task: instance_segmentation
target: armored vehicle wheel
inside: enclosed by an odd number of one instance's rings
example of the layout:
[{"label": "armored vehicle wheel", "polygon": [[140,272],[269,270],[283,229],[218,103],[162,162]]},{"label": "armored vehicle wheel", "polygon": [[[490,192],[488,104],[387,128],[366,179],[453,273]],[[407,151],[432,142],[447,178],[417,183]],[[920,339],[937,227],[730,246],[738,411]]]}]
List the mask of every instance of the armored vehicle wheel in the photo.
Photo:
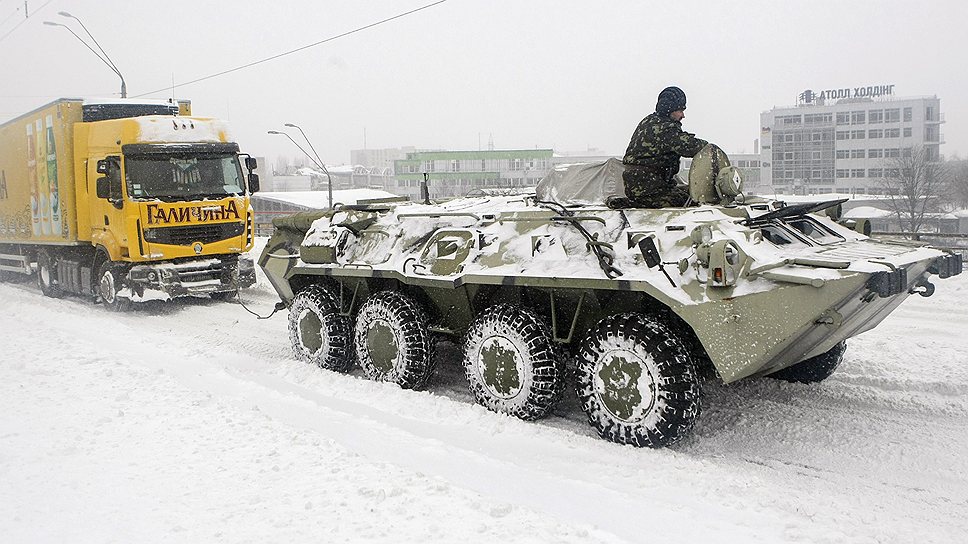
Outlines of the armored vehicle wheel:
[{"label": "armored vehicle wheel", "polygon": [[126,311],[130,309],[132,303],[130,299],[119,294],[123,287],[122,275],[118,268],[114,266],[111,262],[106,260],[100,265],[98,275],[97,295],[102,303],[109,309],[115,311]]},{"label": "armored vehicle wheel", "polygon": [[846,342],[842,341],[826,352],[808,359],[769,375],[770,377],[790,382],[805,383],[815,383],[823,381],[830,376],[841,363],[846,350]]},{"label": "armored vehicle wheel", "polygon": [[355,330],[355,346],[359,364],[367,377],[374,380],[392,382],[407,390],[424,386],[433,371],[433,347],[426,314],[416,302],[404,294],[393,291],[382,291],[371,295],[359,310]]},{"label": "armored vehicle wheel", "polygon": [[563,360],[546,323],[531,311],[507,304],[501,304],[488,309],[473,321],[466,335],[464,345],[464,366],[470,389],[478,403],[495,412],[508,414],[526,420],[538,419],[548,414],[561,398],[564,389],[565,371]]},{"label": "armored vehicle wheel", "polygon": [[338,300],[328,289],[320,285],[313,285],[298,292],[292,302],[289,314],[289,334],[295,356],[300,360],[314,364],[322,368],[342,372],[348,371],[352,363],[352,327],[349,317],[341,315]]},{"label": "armored vehicle wheel", "polygon": [[662,447],[675,443],[691,429],[700,414],[701,387],[697,369],[684,342],[680,340],[674,331],[654,317],[637,314],[622,314],[605,318],[592,330],[581,346],[577,372],[577,390],[579,398],[590,422],[604,438],[615,442],[642,447]]},{"label": "armored vehicle wheel", "polygon": [[64,297],[65,293],[59,286],[56,279],[56,270],[54,261],[46,251],[41,251],[38,255],[38,262],[37,277],[38,285],[44,295],[49,297],[56,298]]}]

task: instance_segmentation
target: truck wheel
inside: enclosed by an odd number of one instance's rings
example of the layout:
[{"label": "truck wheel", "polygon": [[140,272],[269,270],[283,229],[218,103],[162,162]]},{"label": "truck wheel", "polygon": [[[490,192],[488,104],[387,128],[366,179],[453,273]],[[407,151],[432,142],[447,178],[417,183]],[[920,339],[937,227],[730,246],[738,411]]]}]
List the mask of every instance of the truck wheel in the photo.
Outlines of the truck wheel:
[{"label": "truck wheel", "polygon": [[60,298],[66,294],[59,286],[56,277],[56,264],[49,254],[45,251],[38,252],[38,262],[37,277],[38,285],[44,295],[53,298]]},{"label": "truck wheel", "polygon": [[696,365],[690,356],[686,343],[656,317],[630,313],[607,317],[598,323],[581,345],[577,374],[577,390],[579,398],[590,422],[603,437],[614,442],[641,447],[663,447],[673,444],[687,434],[700,415],[701,387]]},{"label": "truck wheel", "polygon": [[100,265],[98,275],[97,296],[107,309],[120,312],[130,310],[132,302],[130,298],[119,294],[123,288],[123,274],[110,260],[106,260]]},{"label": "truck wheel", "polygon": [[768,375],[770,377],[790,382],[805,383],[819,383],[829,377],[842,362],[846,349],[846,342],[842,341],[826,352]]},{"label": "truck wheel", "polygon": [[329,290],[320,285],[312,285],[296,294],[290,307],[289,320],[289,334],[295,356],[302,361],[314,364],[322,368],[339,372],[346,372],[352,364],[351,331],[350,319],[340,314],[339,303]]},{"label": "truck wheel", "polygon": [[550,328],[537,314],[510,304],[500,304],[486,310],[471,325],[464,340],[464,366],[470,389],[478,403],[495,412],[507,414],[526,420],[533,420],[546,416],[562,397],[565,381],[564,360],[552,338]]},{"label": "truck wheel", "polygon": [[424,386],[433,371],[433,346],[425,312],[414,300],[404,294],[394,291],[382,291],[374,294],[360,307],[355,328],[355,342],[358,362],[367,377],[375,380],[392,382],[407,390]]}]

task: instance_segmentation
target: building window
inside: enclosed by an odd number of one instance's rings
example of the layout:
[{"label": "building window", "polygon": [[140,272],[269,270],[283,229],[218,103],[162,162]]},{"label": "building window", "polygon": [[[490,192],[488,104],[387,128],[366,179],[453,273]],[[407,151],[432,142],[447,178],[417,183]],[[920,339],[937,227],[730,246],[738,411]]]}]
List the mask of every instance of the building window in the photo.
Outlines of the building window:
[{"label": "building window", "polygon": [[902,157],[908,158],[912,156],[912,148],[908,147],[906,148],[901,149],[901,153]]},{"label": "building window", "polygon": [[883,169],[881,168],[870,168],[872,169],[868,169],[868,177],[873,178],[881,178],[883,175]]},{"label": "building window", "polygon": [[845,140],[849,139],[849,131],[837,131],[836,134],[836,140]]},{"label": "building window", "polygon": [[900,122],[900,109],[894,108],[896,109],[885,109],[885,122],[889,123],[896,122]]},{"label": "building window", "polygon": [[884,131],[881,129],[871,129],[870,131],[869,129],[868,137],[871,139],[878,139],[883,137]]},{"label": "building window", "polygon": [[850,177],[853,178],[864,178],[866,173],[867,172],[863,169],[851,169],[850,173]]},{"label": "building window", "polygon": [[783,155],[783,160],[793,160],[794,158],[794,153],[792,152],[784,152]]},{"label": "building window", "polygon": [[912,135],[912,128],[908,127],[904,127],[906,128],[903,128],[903,136],[906,137],[911,137]]},{"label": "building window", "polygon": [[851,139],[865,139],[866,135],[866,131],[864,130],[853,130],[850,135]]},{"label": "building window", "polygon": [[932,106],[927,106],[925,110],[925,120],[928,121],[934,121],[934,107]]},{"label": "building window", "polygon": [[845,169],[837,169],[836,172],[836,177],[839,179],[845,179],[849,177],[849,170]]},{"label": "building window", "polygon": [[481,162],[481,171],[483,172],[487,170],[486,165],[486,160],[482,159]]},{"label": "building window", "polygon": [[804,114],[804,124],[830,124],[833,118],[831,113],[823,113],[819,114]]},{"label": "building window", "polygon": [[790,133],[786,133],[788,134],[784,134],[781,141],[786,142],[794,142],[794,134]]},{"label": "building window", "polygon": [[883,110],[871,110],[868,112],[869,116],[869,123],[872,124],[882,123],[884,120],[884,114]]},{"label": "building window", "polygon": [[912,120],[913,112],[913,108],[909,107],[907,107],[903,109],[903,121],[906,122],[911,122]]},{"label": "building window", "polygon": [[863,149],[854,149],[856,150],[851,150],[851,158],[854,159],[861,158],[865,158],[865,150]]},{"label": "building window", "polygon": [[868,158],[883,158],[883,149],[869,149],[868,152]]},{"label": "building window", "polygon": [[790,116],[781,116],[777,117],[777,122],[786,125],[795,124],[799,125],[802,121],[801,115],[792,115]]},{"label": "building window", "polygon": [[818,161],[822,159],[821,151],[812,151],[811,154],[811,158],[816,161]]},{"label": "building window", "polygon": [[811,133],[811,140],[815,142],[818,142],[822,140],[822,133],[818,132],[813,132],[815,133]]},{"label": "building window", "polygon": [[454,172],[460,172],[460,161],[458,160],[452,160],[451,163],[451,171]]},{"label": "building window", "polygon": [[818,169],[814,169],[812,170],[811,171],[811,179],[821,179],[822,177],[822,170]]},{"label": "building window", "polygon": [[862,111],[855,111],[851,113],[851,124],[866,124],[866,112]]},{"label": "building window", "polygon": [[836,125],[845,125],[850,124],[850,112],[838,112],[836,115]]},{"label": "building window", "polygon": [[849,150],[836,150],[836,159],[848,159],[849,157]]},{"label": "building window", "polygon": [[424,172],[434,172],[434,161],[426,161],[424,164]]},{"label": "building window", "polygon": [[893,128],[889,129],[885,129],[885,130],[884,134],[886,138],[899,138],[900,136],[900,128]]},{"label": "building window", "polygon": [[882,151],[884,151],[884,158],[896,158],[900,156],[900,148],[886,148]]}]

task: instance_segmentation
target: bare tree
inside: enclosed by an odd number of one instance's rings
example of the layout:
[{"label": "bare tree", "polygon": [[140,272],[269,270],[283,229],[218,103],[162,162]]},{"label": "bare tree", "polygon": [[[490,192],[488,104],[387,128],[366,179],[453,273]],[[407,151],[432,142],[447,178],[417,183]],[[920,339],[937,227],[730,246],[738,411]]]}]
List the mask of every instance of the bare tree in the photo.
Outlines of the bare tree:
[{"label": "bare tree", "polygon": [[276,159],[273,173],[277,175],[287,175],[290,173],[291,165],[291,157],[279,155]]},{"label": "bare tree", "polygon": [[959,160],[956,156],[952,160],[948,160],[945,164],[945,173],[947,180],[947,192],[948,200],[954,208],[961,209],[968,209],[968,160]]},{"label": "bare tree", "polygon": [[920,232],[924,226],[926,215],[939,210],[945,187],[945,170],[940,162],[930,157],[926,149],[922,145],[901,149],[900,156],[889,159],[885,162],[884,177],[879,180],[878,184],[888,198],[892,209],[898,220],[902,230],[912,233]]}]

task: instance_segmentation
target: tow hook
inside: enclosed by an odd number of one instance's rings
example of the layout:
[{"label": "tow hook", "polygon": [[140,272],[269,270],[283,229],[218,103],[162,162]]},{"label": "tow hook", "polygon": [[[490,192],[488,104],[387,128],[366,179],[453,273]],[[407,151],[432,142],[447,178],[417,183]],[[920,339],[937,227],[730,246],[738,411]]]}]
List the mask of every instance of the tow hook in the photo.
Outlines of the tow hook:
[{"label": "tow hook", "polygon": [[935,291],[935,286],[926,279],[921,279],[909,290],[909,294],[918,294],[923,297],[927,298],[933,295]]}]

